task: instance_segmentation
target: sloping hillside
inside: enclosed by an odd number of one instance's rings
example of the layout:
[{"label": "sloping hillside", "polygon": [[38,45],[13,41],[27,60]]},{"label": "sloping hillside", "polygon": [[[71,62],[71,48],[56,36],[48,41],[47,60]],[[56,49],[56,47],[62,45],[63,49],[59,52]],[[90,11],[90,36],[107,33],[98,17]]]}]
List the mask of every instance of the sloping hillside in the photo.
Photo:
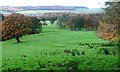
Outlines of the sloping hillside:
[{"label": "sloping hillside", "polygon": [[[24,42],[18,43],[14,43],[15,40],[13,39],[6,41],[2,42],[2,61],[3,59],[2,65],[2,69],[5,70],[16,70],[17,68],[18,72],[20,70],[94,70],[114,70],[118,69],[117,62],[118,64],[117,48],[116,48],[113,46],[101,46],[102,43],[108,43],[108,41],[105,41],[97,37],[96,32],[92,31],[74,31],[58,29],[56,26],[44,26],[43,28],[43,32],[39,34],[31,35],[22,37],[21,40]],[[114,50],[114,54],[113,52]]]}]

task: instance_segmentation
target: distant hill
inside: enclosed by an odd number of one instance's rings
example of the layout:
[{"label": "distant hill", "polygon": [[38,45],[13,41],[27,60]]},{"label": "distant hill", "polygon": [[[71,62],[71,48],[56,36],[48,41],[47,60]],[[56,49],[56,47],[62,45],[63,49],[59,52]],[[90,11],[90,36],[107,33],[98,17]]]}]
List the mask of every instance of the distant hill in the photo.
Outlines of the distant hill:
[{"label": "distant hill", "polygon": [[77,9],[74,11],[81,13],[103,13],[104,11],[104,9],[100,8],[90,8],[86,9]]},{"label": "distant hill", "polygon": [[4,14],[5,15],[13,13],[13,12],[25,14],[36,14],[48,12],[70,12],[85,13],[99,13],[104,12],[104,10],[100,8],[89,8],[82,6],[0,6],[0,13]]},{"label": "distant hill", "polygon": [[87,7],[81,6],[0,6],[0,10],[12,12],[20,11],[29,10],[75,10],[77,8],[82,8],[87,9]]},{"label": "distant hill", "polygon": [[88,7],[78,6],[26,6],[21,8],[24,8],[22,9],[33,10],[75,10],[77,8],[86,8]]}]

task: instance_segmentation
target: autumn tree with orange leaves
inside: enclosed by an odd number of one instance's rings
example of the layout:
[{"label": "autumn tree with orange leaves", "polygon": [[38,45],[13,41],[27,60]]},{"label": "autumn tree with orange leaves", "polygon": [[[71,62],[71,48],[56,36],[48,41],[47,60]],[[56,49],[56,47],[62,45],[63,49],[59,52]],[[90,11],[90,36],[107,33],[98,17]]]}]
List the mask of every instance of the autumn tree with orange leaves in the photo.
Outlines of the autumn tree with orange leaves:
[{"label": "autumn tree with orange leaves", "polygon": [[30,19],[22,14],[14,13],[10,15],[5,17],[4,21],[2,23],[2,37],[4,40],[12,38],[14,38],[18,41],[16,42],[20,42],[19,36],[20,37],[24,35],[29,34],[29,33],[31,30],[31,25],[32,23]]},{"label": "autumn tree with orange leaves", "polygon": [[98,33],[100,37],[107,40],[116,41],[120,42],[120,32],[119,34],[120,30],[120,14],[119,16],[120,8],[120,1],[116,2],[107,2],[105,3],[107,7],[106,6],[105,12],[106,10],[106,16],[104,16],[98,28]]}]

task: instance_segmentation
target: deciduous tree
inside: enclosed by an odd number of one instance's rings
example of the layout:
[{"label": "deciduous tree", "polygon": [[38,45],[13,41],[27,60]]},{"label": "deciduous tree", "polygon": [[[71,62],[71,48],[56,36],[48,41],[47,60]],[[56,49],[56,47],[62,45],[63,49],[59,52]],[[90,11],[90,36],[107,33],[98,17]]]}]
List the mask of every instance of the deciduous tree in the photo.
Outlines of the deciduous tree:
[{"label": "deciduous tree", "polygon": [[120,30],[120,14],[119,16],[120,12],[119,14],[120,10],[120,1],[116,2],[108,2],[104,3],[106,4],[106,9],[105,7],[106,13],[106,17],[103,17],[103,19],[98,29],[99,35],[101,37],[104,39],[115,41],[119,41],[120,43],[120,32],[119,34]]},{"label": "deciduous tree", "polygon": [[32,23],[30,19],[22,14],[14,13],[10,15],[5,17],[4,21],[2,23],[2,35],[3,39],[15,38],[17,41],[18,42],[20,42],[19,37],[23,36],[24,35],[29,34],[29,33],[31,30],[31,25]]},{"label": "deciduous tree", "polygon": [[32,29],[30,33],[31,34],[35,34],[41,32],[42,28],[42,24],[38,18],[36,17],[29,17],[32,22],[32,24],[31,29]]}]

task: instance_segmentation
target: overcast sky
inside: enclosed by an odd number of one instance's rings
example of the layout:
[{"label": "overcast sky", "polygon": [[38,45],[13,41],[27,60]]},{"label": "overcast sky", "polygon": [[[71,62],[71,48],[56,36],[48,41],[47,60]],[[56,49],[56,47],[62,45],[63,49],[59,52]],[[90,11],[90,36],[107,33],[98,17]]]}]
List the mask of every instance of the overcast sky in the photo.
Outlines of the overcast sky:
[{"label": "overcast sky", "polygon": [[109,1],[107,0],[0,0],[0,6],[44,6],[57,5],[71,6],[85,6],[91,8],[99,8],[103,6],[100,4],[104,4],[105,1]]}]

